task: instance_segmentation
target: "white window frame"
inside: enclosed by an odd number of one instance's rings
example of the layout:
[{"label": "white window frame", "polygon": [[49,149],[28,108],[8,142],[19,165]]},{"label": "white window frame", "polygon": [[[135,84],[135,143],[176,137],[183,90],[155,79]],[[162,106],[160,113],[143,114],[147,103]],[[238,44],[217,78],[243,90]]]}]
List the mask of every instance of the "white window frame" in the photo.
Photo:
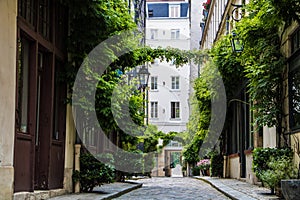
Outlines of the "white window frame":
[{"label": "white window frame", "polygon": [[180,88],[180,77],[178,76],[171,76],[171,89],[174,90],[179,90]]},{"label": "white window frame", "polygon": [[178,4],[170,4],[169,7],[169,17],[172,18],[180,18],[180,5]]},{"label": "white window frame", "polygon": [[179,39],[180,37],[180,29],[171,29],[171,39]]},{"label": "white window frame", "polygon": [[180,102],[176,101],[177,102],[171,102],[171,110],[170,115],[171,113],[171,119],[180,119]]},{"label": "white window frame", "polygon": [[155,90],[154,91],[157,90],[158,90],[158,84],[157,86],[158,77],[156,76],[151,76],[150,79],[151,81],[150,86],[150,90],[153,90],[151,91]]},{"label": "white window frame", "polygon": [[154,119],[158,118],[158,102],[156,101],[151,101],[150,104],[150,118]]}]

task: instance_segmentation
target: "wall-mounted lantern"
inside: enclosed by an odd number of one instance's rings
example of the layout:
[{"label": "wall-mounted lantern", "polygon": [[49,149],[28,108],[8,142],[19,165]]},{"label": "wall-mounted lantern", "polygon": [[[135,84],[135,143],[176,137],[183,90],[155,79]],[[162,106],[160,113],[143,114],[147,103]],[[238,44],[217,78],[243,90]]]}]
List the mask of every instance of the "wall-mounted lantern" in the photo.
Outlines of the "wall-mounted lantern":
[{"label": "wall-mounted lantern", "polygon": [[233,32],[232,35],[231,43],[233,52],[234,52],[238,53],[243,51],[243,44],[241,40],[239,38],[235,32]]}]

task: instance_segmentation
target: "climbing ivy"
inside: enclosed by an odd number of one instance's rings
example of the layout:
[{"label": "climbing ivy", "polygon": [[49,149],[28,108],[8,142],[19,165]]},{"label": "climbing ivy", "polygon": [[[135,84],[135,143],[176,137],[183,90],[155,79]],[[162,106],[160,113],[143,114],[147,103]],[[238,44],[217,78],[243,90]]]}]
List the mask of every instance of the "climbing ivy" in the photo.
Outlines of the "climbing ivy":
[{"label": "climbing ivy", "polygon": [[[246,84],[247,89],[255,116],[254,117],[255,123],[258,127],[267,126],[271,127],[276,125],[278,134],[283,131],[281,127],[283,104],[282,89],[284,68],[286,64],[285,58],[281,52],[282,36],[287,27],[295,20],[300,22],[300,2],[297,0],[252,0],[245,8],[245,14],[241,21],[237,23],[234,31],[243,42],[244,48],[243,52],[239,53],[233,52],[230,41],[232,36],[228,35],[224,36],[215,43],[209,54],[222,76],[226,91],[228,103],[236,94]],[[210,106],[209,102],[205,95],[211,95],[205,85],[203,77],[199,77],[195,84],[196,100],[192,105],[200,110],[193,111],[188,124],[188,135],[194,134],[193,139],[188,139],[192,142],[187,147],[184,152],[185,159],[191,163],[195,163],[198,159],[199,146],[201,146],[204,137],[207,133],[206,123],[209,122],[210,114],[209,110]],[[230,122],[230,118],[226,116],[226,123]]]},{"label": "climbing ivy", "polygon": [[282,95],[283,68],[285,65],[285,59],[280,50],[281,46],[280,30],[284,23],[283,19],[280,15],[280,10],[274,6],[274,1],[268,0],[252,0],[247,6],[246,10],[249,14],[240,21],[237,25],[236,30],[238,34],[244,42],[244,49],[241,55],[241,63],[244,67],[245,77],[249,80],[248,85],[248,91],[253,104],[251,109],[255,110],[254,115],[255,122],[259,127],[266,126],[277,126],[279,134],[282,131],[279,127],[281,123],[282,115],[283,98]]}]

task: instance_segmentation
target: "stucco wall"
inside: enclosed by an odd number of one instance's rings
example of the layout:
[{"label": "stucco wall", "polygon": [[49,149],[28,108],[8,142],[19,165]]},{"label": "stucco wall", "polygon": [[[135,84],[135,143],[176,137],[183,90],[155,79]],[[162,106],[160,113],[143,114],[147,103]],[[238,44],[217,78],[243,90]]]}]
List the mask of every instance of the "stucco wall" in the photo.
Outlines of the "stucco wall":
[{"label": "stucco wall", "polygon": [[240,177],[240,167],[239,156],[235,156],[233,157],[229,157],[229,161],[230,175],[229,174],[230,178],[234,178],[239,179]]},{"label": "stucco wall", "polygon": [[0,184],[0,199],[11,199],[13,194],[13,160],[14,146],[14,142],[15,106],[15,87],[16,82],[15,78],[16,74],[16,32],[17,24],[16,20],[17,12],[17,0],[1,0],[0,3],[1,12],[0,13],[0,25],[1,29],[0,34],[0,58],[1,62],[0,71],[0,89],[1,93],[0,98],[0,108],[1,112],[0,123],[0,175],[1,179]]},{"label": "stucco wall", "polygon": [[66,127],[66,133],[65,152],[65,162],[64,181],[64,190],[65,188],[68,192],[72,192],[73,190],[72,176],[74,163],[74,148],[76,136],[76,132],[73,117],[72,112],[72,108],[69,104],[67,107]]},{"label": "stucco wall", "polygon": [[245,177],[247,182],[251,183],[252,184],[256,184],[258,182],[257,178],[254,173],[252,169],[253,159],[253,154],[249,152],[250,153],[246,153],[246,177]]},{"label": "stucco wall", "polygon": [[294,152],[294,164],[298,167],[300,167],[300,142],[299,144],[300,140],[300,133],[296,133],[298,134],[293,134],[291,137],[291,146]]}]

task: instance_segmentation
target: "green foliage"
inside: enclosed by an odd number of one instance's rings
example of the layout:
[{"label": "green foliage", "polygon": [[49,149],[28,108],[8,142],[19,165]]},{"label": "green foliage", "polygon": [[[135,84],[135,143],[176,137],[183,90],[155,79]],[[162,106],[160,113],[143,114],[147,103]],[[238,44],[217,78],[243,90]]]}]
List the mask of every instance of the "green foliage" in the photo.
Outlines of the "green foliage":
[{"label": "green foliage", "polygon": [[[253,151],[253,170],[258,178],[272,188],[275,184],[277,184],[279,180],[283,178],[288,178],[292,176],[294,172],[288,167],[292,167],[292,161],[293,153],[291,149],[289,148],[280,149],[276,148],[255,148]],[[276,174],[276,176],[273,175]],[[284,173],[284,177],[283,176]]]},{"label": "green foliage", "polygon": [[199,176],[200,174],[200,167],[196,166],[192,168],[192,175],[195,176]]},{"label": "green foliage", "polygon": [[[217,66],[218,70],[221,74],[225,88],[228,101],[236,96],[236,92],[243,84],[244,78],[245,80],[244,73],[244,68],[241,64],[240,54],[238,54],[232,51],[231,42],[230,40],[232,39],[230,35],[226,35],[219,39],[213,47],[210,52],[210,56],[211,56],[214,63]],[[231,84],[234,83],[236,84]]]},{"label": "green foliage", "polygon": [[285,61],[284,56],[280,53],[281,41],[279,30],[283,26],[283,22],[278,14],[279,10],[276,9],[270,0],[262,0],[258,1],[251,1],[247,6],[246,11],[250,13],[242,19],[237,25],[237,33],[244,43],[244,49],[241,55],[242,60],[241,64],[245,67],[245,77],[249,80],[248,87],[249,96],[254,103],[251,109],[256,110],[254,118],[257,125],[261,127],[264,126],[279,126],[281,122],[282,103],[282,80],[283,66],[285,66]]},{"label": "green foliage", "polygon": [[280,181],[283,179],[295,179],[297,176],[297,171],[295,166],[293,166],[292,157],[288,157],[284,155],[285,156],[279,157],[281,158],[275,159],[273,156],[270,160],[267,164],[267,165],[269,169],[266,170],[261,173],[260,177],[263,183],[264,183],[270,187],[272,191],[272,193],[274,192],[274,188],[279,187],[280,187]]},{"label": "green foliage", "polygon": [[[187,128],[186,137],[191,141],[185,148],[183,154],[184,158],[188,163],[193,164],[199,161],[199,152],[202,144],[204,140],[207,136],[210,130],[209,129],[212,117],[211,115],[211,101],[219,98],[221,94],[218,93],[218,85],[214,84],[219,75],[217,69],[216,65],[211,60],[207,59],[202,69],[200,77],[197,78],[194,83],[194,92],[195,90],[192,107],[193,111],[189,120]],[[209,152],[213,149],[202,149],[203,152]],[[218,117],[213,117],[215,119]]]},{"label": "green foliage", "polygon": [[[236,53],[232,51],[230,41],[232,38],[231,34],[225,36],[220,39],[210,51],[213,61],[217,66],[222,76],[229,102],[236,95],[236,91],[239,91],[240,87],[247,83],[247,90],[252,103],[251,106],[254,111],[254,122],[258,127],[267,126],[271,127],[276,125],[278,133],[282,132],[281,127],[283,99],[282,92],[283,71],[286,61],[280,50],[282,42],[282,35],[287,27],[294,20],[299,21],[299,13],[300,8],[299,1],[295,0],[280,0],[276,1],[272,0],[252,0],[246,5],[245,12],[246,13],[240,21],[236,23],[234,32],[243,43],[244,49],[242,53]],[[231,121],[227,117],[226,122]]]},{"label": "green foliage", "polygon": [[114,169],[110,166],[102,163],[89,153],[85,153],[80,156],[80,172],[78,171],[74,171],[73,176],[73,178],[72,176],[74,182],[80,182],[80,190],[83,192],[91,192],[95,186],[99,186],[103,184],[104,183],[109,183],[113,181],[114,175]]},{"label": "green foliage", "polygon": [[224,160],[222,155],[216,152],[212,154],[210,160],[211,165],[210,168],[210,175],[212,176],[219,177],[223,177],[223,162]]}]

